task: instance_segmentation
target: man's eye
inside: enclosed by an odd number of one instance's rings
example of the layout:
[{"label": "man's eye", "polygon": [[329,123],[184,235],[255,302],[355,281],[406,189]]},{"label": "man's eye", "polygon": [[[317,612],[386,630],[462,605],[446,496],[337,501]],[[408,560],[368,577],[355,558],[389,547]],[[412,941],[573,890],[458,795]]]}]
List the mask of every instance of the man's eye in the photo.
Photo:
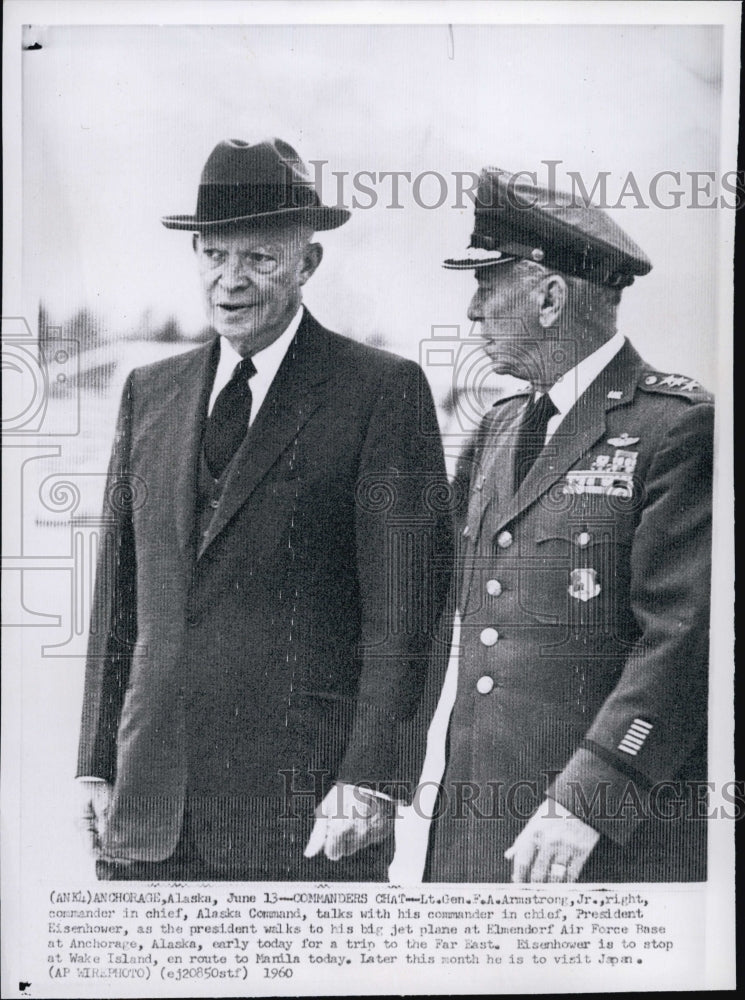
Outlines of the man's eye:
[{"label": "man's eye", "polygon": [[248,264],[255,273],[264,274],[272,273],[278,267],[278,259],[271,255],[259,252],[253,252],[248,255]]},{"label": "man's eye", "polygon": [[222,251],[214,249],[205,248],[202,252],[207,259],[212,262],[217,262],[222,260],[223,255]]}]

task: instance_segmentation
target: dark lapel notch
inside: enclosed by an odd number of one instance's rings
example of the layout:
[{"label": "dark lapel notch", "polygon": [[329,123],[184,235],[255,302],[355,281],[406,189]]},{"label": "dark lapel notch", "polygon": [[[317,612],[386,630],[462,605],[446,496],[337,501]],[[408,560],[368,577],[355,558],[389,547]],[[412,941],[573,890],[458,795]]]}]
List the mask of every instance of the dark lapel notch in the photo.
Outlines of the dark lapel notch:
[{"label": "dark lapel notch", "polygon": [[293,442],[314,411],[320,406],[325,396],[317,390],[331,375],[328,334],[305,309],[300,326],[280,367],[261,408],[231,464],[220,503],[198,551],[198,559],[244,504],[281,455]]}]

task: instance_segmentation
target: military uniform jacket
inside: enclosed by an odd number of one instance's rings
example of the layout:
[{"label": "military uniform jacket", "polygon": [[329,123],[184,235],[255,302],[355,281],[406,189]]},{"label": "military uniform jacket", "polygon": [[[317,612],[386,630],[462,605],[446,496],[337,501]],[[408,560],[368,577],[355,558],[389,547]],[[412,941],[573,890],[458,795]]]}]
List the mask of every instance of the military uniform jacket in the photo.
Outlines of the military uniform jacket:
[{"label": "military uniform jacket", "polygon": [[603,834],[582,873],[585,880],[680,880],[704,877],[704,807],[689,779],[705,779],[713,405],[695,380],[650,369],[627,342],[560,424],[516,494],[511,483],[514,444],[528,396],[513,397],[495,404],[461,462],[457,482],[462,495],[458,587],[461,628],[458,690],[450,725],[446,772],[431,835],[427,878],[438,881],[509,881],[511,868],[502,855],[547,792]]},{"label": "military uniform jacket", "polygon": [[202,432],[212,380],[215,344],[133,371],[125,386],[105,503],[110,529],[102,540],[87,665],[78,772],[115,783],[104,852],[119,859],[159,860],[169,856],[178,842],[186,801],[201,852],[211,864],[242,876],[288,878],[301,858],[316,804],[334,780],[379,783],[399,778],[398,731],[418,707],[434,620],[442,604],[443,588],[431,565],[447,557],[452,542],[443,457],[431,394],[418,365],[328,332],[306,313],[268,394],[234,459],[203,536],[196,513]]}]

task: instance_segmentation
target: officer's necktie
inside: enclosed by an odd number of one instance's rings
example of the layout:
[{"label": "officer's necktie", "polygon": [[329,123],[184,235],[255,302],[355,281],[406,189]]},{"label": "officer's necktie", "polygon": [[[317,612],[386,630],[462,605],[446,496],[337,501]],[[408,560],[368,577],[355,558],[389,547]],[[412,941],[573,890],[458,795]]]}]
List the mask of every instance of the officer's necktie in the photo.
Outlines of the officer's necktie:
[{"label": "officer's necktie", "polygon": [[515,447],[514,464],[514,474],[515,490],[517,490],[544,447],[548,423],[552,416],[556,415],[558,411],[548,393],[544,393],[536,400],[532,400],[528,405],[518,435]]},{"label": "officer's necktie", "polygon": [[251,412],[252,396],[249,380],[257,371],[250,357],[244,359],[236,366],[229,381],[219,393],[207,422],[204,438],[204,454],[210,472],[214,478],[219,478],[235,454],[247,431]]}]

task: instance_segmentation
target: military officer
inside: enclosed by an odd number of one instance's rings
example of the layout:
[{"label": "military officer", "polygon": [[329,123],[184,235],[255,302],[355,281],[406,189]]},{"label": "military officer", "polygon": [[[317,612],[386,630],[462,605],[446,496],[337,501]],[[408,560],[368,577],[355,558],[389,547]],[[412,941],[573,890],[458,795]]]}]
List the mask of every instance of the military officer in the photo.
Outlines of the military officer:
[{"label": "military officer", "polygon": [[598,208],[487,167],[480,175],[471,247],[463,258],[445,261],[446,268],[473,268],[478,286],[467,315],[481,327],[485,350],[497,372],[526,382],[525,390],[499,400],[486,416],[460,462],[458,605],[460,632],[458,689],[449,729],[446,767],[430,837],[426,879],[433,881],[677,881],[705,879],[705,806],[700,795],[705,777],[713,399],[695,379],[648,366],[616,326],[621,290],[652,269],[649,259],[619,226]]}]

